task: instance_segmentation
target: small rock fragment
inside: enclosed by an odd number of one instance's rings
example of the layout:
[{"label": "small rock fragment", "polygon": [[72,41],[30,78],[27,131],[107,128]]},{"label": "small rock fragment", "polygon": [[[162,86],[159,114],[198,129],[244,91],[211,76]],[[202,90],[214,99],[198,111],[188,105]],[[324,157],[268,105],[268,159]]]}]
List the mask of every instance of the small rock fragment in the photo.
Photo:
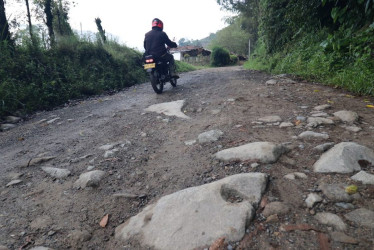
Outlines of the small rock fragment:
[{"label": "small rock fragment", "polygon": [[66,169],[62,169],[50,167],[42,167],[43,171],[47,173],[51,176],[58,179],[63,179],[67,177],[71,174],[71,171],[70,171]]},{"label": "small rock fragment", "polygon": [[283,177],[290,180],[295,180],[296,178],[294,174],[292,173],[288,174]]},{"label": "small rock fragment", "polygon": [[30,227],[32,229],[38,229],[43,230],[41,229],[46,229],[52,225],[53,223],[53,221],[51,217],[47,215],[43,215],[43,216],[38,217],[31,222]]},{"label": "small rock fragment", "polygon": [[345,209],[353,209],[355,208],[353,204],[349,203],[339,202],[334,204],[336,205],[335,206]]},{"label": "small rock fragment", "polygon": [[327,134],[322,133],[318,133],[311,131],[304,131],[306,132],[302,132],[298,137],[298,138],[303,139],[329,139],[329,135]]},{"label": "small rock fragment", "polygon": [[258,119],[258,121],[267,123],[271,123],[282,122],[282,118],[281,117],[276,115],[277,116],[269,116],[263,117]]},{"label": "small rock fragment", "polygon": [[320,105],[313,108],[318,111],[325,110],[331,108],[331,105],[327,104],[323,104],[325,105]]},{"label": "small rock fragment", "polygon": [[292,127],[295,125],[293,123],[289,122],[283,122],[278,126],[281,128]]},{"label": "small rock fragment", "polygon": [[330,119],[321,117],[309,117],[307,120],[308,125],[306,126],[311,127],[315,127],[321,125],[329,125],[334,124],[334,121]]},{"label": "small rock fragment", "polygon": [[49,161],[56,158],[57,157],[51,156],[49,157],[41,157],[35,158],[30,161],[26,164],[25,165],[29,167],[36,166]]},{"label": "small rock fragment", "polygon": [[7,184],[6,183],[6,187],[8,187],[16,185],[22,182],[22,180],[13,180]]},{"label": "small rock fragment", "polygon": [[12,124],[1,124],[0,127],[1,132],[2,131],[6,131],[16,127],[16,125]]},{"label": "small rock fragment", "polygon": [[6,122],[9,123],[13,124],[17,123],[22,119],[19,117],[11,116],[7,116],[5,119]]},{"label": "small rock fragment", "polygon": [[67,236],[68,242],[70,245],[72,247],[76,249],[82,248],[84,242],[85,242],[89,241],[92,237],[92,236],[88,231],[84,230],[80,231],[81,230],[74,230]]},{"label": "small rock fragment", "polygon": [[352,123],[358,120],[359,117],[357,113],[352,111],[343,110],[341,111],[335,112],[334,115],[335,116],[341,120],[341,121],[349,123]]},{"label": "small rock fragment", "polygon": [[351,132],[357,133],[363,130],[362,129],[362,128],[355,126],[347,126],[343,128],[345,128],[345,129]]},{"label": "small rock fragment", "polygon": [[105,172],[100,170],[96,170],[81,174],[78,180],[74,183],[74,187],[77,188],[96,187],[97,187],[104,176],[105,176]]},{"label": "small rock fragment", "polygon": [[374,211],[369,210],[365,208],[359,208],[361,209],[357,209],[345,215],[345,218],[349,220],[362,226],[366,226],[366,227],[374,229]]},{"label": "small rock fragment", "polygon": [[271,79],[265,82],[267,83],[264,84],[269,85],[273,85],[277,84],[277,80],[273,79]]},{"label": "small rock fragment", "polygon": [[315,117],[326,117],[329,115],[327,113],[323,112],[317,112],[319,113],[314,113],[310,116]]},{"label": "small rock fragment", "polygon": [[198,139],[199,143],[203,143],[214,142],[218,140],[224,133],[220,130],[212,130],[210,131],[209,131],[202,133],[198,136]]},{"label": "small rock fragment", "polygon": [[308,208],[312,208],[315,204],[322,201],[323,199],[318,194],[314,193],[310,193],[305,201]]},{"label": "small rock fragment", "polygon": [[331,201],[336,202],[350,202],[354,199],[350,195],[345,192],[345,185],[343,184],[322,184],[319,186],[325,196],[326,195]]},{"label": "small rock fragment", "polygon": [[336,144],[332,142],[330,143],[325,143],[317,146],[313,148],[314,151],[322,153],[328,150],[334,146]]},{"label": "small rock fragment", "polygon": [[272,202],[267,204],[263,212],[262,212],[265,217],[276,214],[279,215],[287,214],[291,209],[289,205],[285,203],[281,202]]},{"label": "small rock fragment", "polygon": [[58,117],[53,119],[52,119],[46,122],[48,124],[52,124],[57,121],[61,119]]},{"label": "small rock fragment", "polygon": [[346,230],[347,226],[346,225],[343,221],[338,215],[331,213],[324,212],[322,213],[317,213],[315,216],[315,217],[319,222],[319,223],[332,226],[337,230],[342,231]]},{"label": "small rock fragment", "polygon": [[197,143],[197,141],[195,140],[188,140],[190,141],[186,141],[183,143],[187,146],[191,146]]},{"label": "small rock fragment", "polygon": [[100,146],[99,149],[106,151],[110,150],[114,148],[115,144],[105,144],[107,145]]},{"label": "small rock fragment", "polygon": [[351,177],[352,180],[359,181],[363,183],[364,184],[374,185],[374,175],[368,173],[364,171],[360,171],[360,172]]},{"label": "small rock fragment", "polygon": [[279,220],[279,218],[277,214],[272,214],[274,215],[270,215],[266,220],[266,223],[278,222]]}]

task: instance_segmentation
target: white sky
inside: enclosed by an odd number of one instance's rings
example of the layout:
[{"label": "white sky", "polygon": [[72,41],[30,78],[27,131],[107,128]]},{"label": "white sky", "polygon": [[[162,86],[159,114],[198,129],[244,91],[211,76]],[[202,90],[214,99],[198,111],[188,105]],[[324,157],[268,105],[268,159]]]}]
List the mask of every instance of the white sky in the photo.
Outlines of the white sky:
[{"label": "white sky", "polygon": [[98,32],[94,19],[98,17],[102,20],[102,25],[106,32],[118,37],[120,43],[123,43],[130,47],[143,49],[144,34],[151,29],[151,23],[152,19],[157,17],[164,22],[164,30],[172,41],[174,37],[177,43],[181,38],[198,39],[204,38],[226,26],[224,22],[223,18],[230,15],[230,13],[222,11],[216,0],[122,0],[107,0],[103,1],[95,0],[76,0],[76,7],[72,7],[69,14],[70,18],[70,23],[73,29],[80,30],[81,24],[83,31],[87,31]]}]

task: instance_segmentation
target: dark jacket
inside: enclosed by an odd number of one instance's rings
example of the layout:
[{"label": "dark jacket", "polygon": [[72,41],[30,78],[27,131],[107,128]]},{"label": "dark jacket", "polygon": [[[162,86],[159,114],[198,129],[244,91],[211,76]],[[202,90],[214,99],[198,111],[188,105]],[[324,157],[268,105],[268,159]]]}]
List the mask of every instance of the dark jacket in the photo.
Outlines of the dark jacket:
[{"label": "dark jacket", "polygon": [[167,51],[165,47],[165,44],[172,48],[176,48],[177,44],[169,39],[166,33],[161,30],[160,28],[154,27],[152,30],[145,34],[144,46],[146,55],[152,55],[156,57],[160,57],[166,53],[167,53]]}]

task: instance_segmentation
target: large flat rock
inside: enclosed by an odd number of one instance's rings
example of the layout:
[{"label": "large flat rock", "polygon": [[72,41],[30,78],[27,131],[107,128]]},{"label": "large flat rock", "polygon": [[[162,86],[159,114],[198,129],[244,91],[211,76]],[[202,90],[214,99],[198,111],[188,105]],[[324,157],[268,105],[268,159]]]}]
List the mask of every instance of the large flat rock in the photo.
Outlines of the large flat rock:
[{"label": "large flat rock", "polygon": [[145,109],[145,111],[150,112],[154,112],[168,116],[174,116],[185,119],[190,119],[190,117],[189,117],[182,112],[182,109],[184,105],[185,101],[183,100],[180,100],[176,101],[152,105]]},{"label": "large flat rock", "polygon": [[343,142],[336,145],[328,151],[321,156],[319,160],[315,163],[313,167],[315,172],[326,173],[350,173],[356,171],[360,171],[361,169],[359,161],[367,161],[372,163],[370,164],[374,164],[374,151],[364,146],[351,142]]},{"label": "large flat rock", "polygon": [[287,151],[286,147],[269,142],[255,142],[236,147],[223,150],[215,154],[215,157],[220,160],[227,161],[236,160],[245,161],[250,160],[259,161],[263,163],[272,163],[276,162],[281,155]]},{"label": "large flat rock", "polygon": [[254,209],[258,204],[266,187],[267,181],[267,175],[262,173],[249,173],[231,176],[216,182],[196,187],[189,188],[163,197],[154,204],[146,207],[142,212],[128,220],[128,221],[116,228],[116,238],[124,241],[136,238],[145,247],[149,247],[157,249],[192,249],[203,246],[210,245],[217,239],[221,237],[225,237],[227,241],[238,241],[242,239],[245,233],[246,227],[255,213]]}]

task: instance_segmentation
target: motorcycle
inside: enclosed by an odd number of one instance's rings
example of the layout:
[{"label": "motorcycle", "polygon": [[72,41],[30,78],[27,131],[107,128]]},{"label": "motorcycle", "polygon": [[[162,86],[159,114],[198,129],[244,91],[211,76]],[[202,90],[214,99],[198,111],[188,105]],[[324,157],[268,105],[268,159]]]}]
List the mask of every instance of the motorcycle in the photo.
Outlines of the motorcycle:
[{"label": "motorcycle", "polygon": [[149,73],[151,84],[153,88],[153,89],[157,94],[161,94],[163,92],[163,88],[166,83],[170,82],[173,87],[177,87],[177,79],[173,77],[171,77],[170,71],[169,62],[164,62],[160,60],[156,60],[155,56],[150,55],[146,55],[148,56],[145,56],[145,60],[144,69]]}]

